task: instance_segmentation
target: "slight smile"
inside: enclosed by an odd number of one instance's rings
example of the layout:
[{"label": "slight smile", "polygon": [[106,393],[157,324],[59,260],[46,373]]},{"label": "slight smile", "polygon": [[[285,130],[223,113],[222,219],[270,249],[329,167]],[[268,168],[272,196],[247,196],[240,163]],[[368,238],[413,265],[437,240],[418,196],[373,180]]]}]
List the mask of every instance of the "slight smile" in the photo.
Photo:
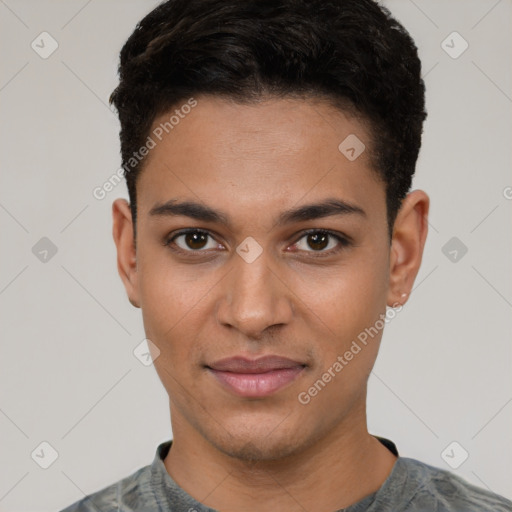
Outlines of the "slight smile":
[{"label": "slight smile", "polygon": [[206,366],[210,373],[229,391],[239,396],[250,398],[262,398],[270,395],[285,387],[297,378],[307,365],[300,362],[276,355],[268,355],[254,360],[239,356],[223,359]]}]

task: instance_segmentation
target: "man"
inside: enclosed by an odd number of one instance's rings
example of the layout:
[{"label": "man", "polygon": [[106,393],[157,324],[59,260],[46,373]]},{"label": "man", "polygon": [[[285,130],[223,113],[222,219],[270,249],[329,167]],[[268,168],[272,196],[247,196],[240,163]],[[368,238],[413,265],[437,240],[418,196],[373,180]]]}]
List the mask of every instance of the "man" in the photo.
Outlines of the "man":
[{"label": "man", "polygon": [[405,29],[372,0],[171,0],[157,7],[140,22],[120,53],[120,83],[111,97],[121,120],[121,150],[131,203],[118,198],[113,205],[113,235],[117,248],[119,272],[131,303],[140,308],[155,367],[169,395],[173,440],[160,444],[152,464],[67,508],[64,512],[81,511],[349,511],[512,511],[511,501],[472,485],[446,471],[400,456],[392,441],[368,434],[366,419],[366,384],[377,355],[384,324],[407,300],[420,266],[426,237],[429,197],[422,190],[409,191],[421,142],[422,125],[425,118],[424,89],[416,47]]}]

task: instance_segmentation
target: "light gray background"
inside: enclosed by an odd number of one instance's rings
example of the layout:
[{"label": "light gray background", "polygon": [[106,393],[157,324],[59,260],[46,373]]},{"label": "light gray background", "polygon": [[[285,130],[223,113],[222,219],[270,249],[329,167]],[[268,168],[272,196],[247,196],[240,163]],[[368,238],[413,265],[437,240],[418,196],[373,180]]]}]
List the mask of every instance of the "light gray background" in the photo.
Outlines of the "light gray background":
[{"label": "light gray background", "polygon": [[[0,82],[2,167],[0,197],[2,256],[0,271],[0,314],[2,323],[0,425],[0,511],[54,511],[129,474],[152,461],[157,444],[171,437],[167,396],[153,368],[144,366],[132,353],[144,338],[140,311],[129,304],[117,272],[111,230],[111,202],[126,193],[123,182],[101,202],[91,194],[119,168],[118,120],[106,103],[117,82],[116,69],[119,50],[138,20],[156,5],[154,1],[80,1],[0,0],[1,77]],[[512,498],[510,481],[512,448],[512,388],[511,384],[512,296],[511,191],[511,20],[511,0],[394,0],[385,3],[412,34],[420,49],[427,89],[428,117],[414,187],[425,189],[431,198],[430,228],[423,263],[409,302],[385,330],[381,352],[369,385],[369,431],[395,440],[401,454],[450,470],[440,453],[455,440],[470,456],[455,472],[471,482]],[[30,46],[42,31],[48,31],[60,46],[48,59],[42,59]],[[60,456],[48,469],[42,469],[30,456],[43,440],[51,444]],[[449,56],[440,45],[451,32],[457,31],[470,45],[457,60]],[[443,246],[455,235],[468,247],[468,253],[455,264],[442,253]],[[59,249],[46,263],[39,260],[31,249],[43,237],[49,238]]]}]

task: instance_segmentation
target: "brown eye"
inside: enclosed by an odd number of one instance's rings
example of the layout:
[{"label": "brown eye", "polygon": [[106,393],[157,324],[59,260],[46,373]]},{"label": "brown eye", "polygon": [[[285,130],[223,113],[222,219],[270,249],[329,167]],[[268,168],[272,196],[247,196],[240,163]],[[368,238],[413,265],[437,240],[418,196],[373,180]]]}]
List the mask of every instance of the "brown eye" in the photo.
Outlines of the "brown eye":
[{"label": "brown eye", "polygon": [[200,232],[196,232],[194,233],[188,233],[183,235],[186,246],[190,248],[195,250],[204,248],[206,244],[208,236],[207,234]]},{"label": "brown eye", "polygon": [[350,245],[350,241],[340,235],[324,230],[311,230],[307,232],[293,245],[294,251],[300,251],[309,253],[314,256],[329,256]]},{"label": "brown eye", "polygon": [[316,233],[312,234],[307,234],[307,242],[309,246],[315,250],[320,250],[324,249],[328,245],[329,239],[329,235],[324,233]]},{"label": "brown eye", "polygon": [[165,244],[169,246],[176,245],[178,249],[187,252],[201,252],[206,249],[210,249],[218,247],[218,245],[213,239],[210,234],[204,231],[196,230],[189,230],[177,234],[171,237]]}]

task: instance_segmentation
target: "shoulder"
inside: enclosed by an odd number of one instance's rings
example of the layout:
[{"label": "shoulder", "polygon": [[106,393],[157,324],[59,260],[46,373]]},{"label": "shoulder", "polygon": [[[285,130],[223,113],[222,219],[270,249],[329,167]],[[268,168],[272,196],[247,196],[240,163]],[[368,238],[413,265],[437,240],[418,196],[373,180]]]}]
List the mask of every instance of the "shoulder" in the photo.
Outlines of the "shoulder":
[{"label": "shoulder", "polygon": [[449,471],[432,466],[414,459],[399,457],[399,462],[407,469],[407,478],[405,485],[414,489],[409,502],[402,510],[452,512],[512,512],[512,501],[490,491],[471,484],[462,478]]},{"label": "shoulder", "polygon": [[82,499],[70,505],[60,512],[99,512],[117,512],[120,510],[139,510],[141,506],[149,512],[153,510],[158,510],[158,506],[154,499],[151,487],[151,466],[148,465],[136,471],[130,475],[100,490],[88,495]]}]

